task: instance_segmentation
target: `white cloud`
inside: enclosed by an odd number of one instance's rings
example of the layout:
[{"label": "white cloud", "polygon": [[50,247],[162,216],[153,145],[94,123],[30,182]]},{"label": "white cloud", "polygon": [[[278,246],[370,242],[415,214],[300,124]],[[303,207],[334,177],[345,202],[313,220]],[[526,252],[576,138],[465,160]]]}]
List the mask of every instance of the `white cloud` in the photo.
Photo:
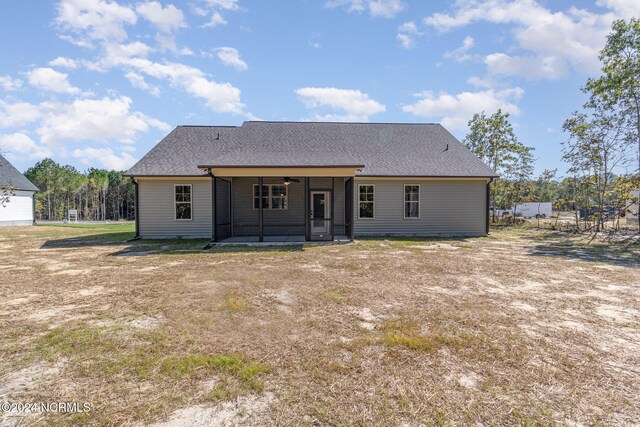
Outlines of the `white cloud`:
[{"label": "white cloud", "polygon": [[505,85],[497,81],[490,75],[481,78],[477,76],[472,76],[467,79],[467,83],[468,83],[476,87],[485,88],[491,88],[496,89],[494,88],[504,87]]},{"label": "white cloud", "polygon": [[324,88],[310,87],[305,88],[300,88],[295,91],[307,108],[314,109],[320,109],[327,108],[335,110],[340,110],[344,113],[337,114],[333,113],[323,115],[317,113],[313,119],[325,121],[329,120],[334,121],[368,121],[370,116],[387,110],[384,105],[372,99],[366,94],[358,90],[342,89],[328,87]]},{"label": "white cloud", "polygon": [[203,0],[208,6],[232,11],[236,11],[240,9],[238,2],[238,0]]},{"label": "white cloud", "polygon": [[24,158],[25,156],[32,159],[41,159],[52,156],[52,152],[50,148],[45,146],[39,145],[24,133],[20,132],[9,134],[0,134],[0,149],[7,152],[11,157],[18,158]]},{"label": "white cloud", "polygon": [[415,46],[415,42],[412,37],[406,34],[402,33],[397,33],[396,37],[401,46],[406,49],[411,49]]},{"label": "white cloud", "polygon": [[414,21],[410,21],[404,23],[398,27],[398,32],[396,37],[401,46],[406,49],[410,49],[414,47],[415,43],[414,36],[419,36],[423,34],[418,28]]},{"label": "white cloud", "polygon": [[105,168],[111,170],[127,170],[135,163],[135,159],[128,152],[124,151],[117,155],[109,148],[91,148],[77,149],[73,151],[73,156],[79,159],[84,165],[94,165],[97,161]]},{"label": "white cloud", "polygon": [[22,81],[19,79],[11,78],[13,77],[6,75],[8,76],[0,76],[0,87],[5,91],[14,91],[20,89],[22,86]]},{"label": "white cloud", "polygon": [[108,0],[62,0],[58,6],[58,15],[55,22],[62,28],[75,33],[81,37],[80,41],[88,46],[89,42],[82,40],[85,38],[93,40],[111,40],[122,41],[128,37],[124,25],[133,25],[138,21],[133,9]]},{"label": "white cloud", "polygon": [[25,102],[18,102],[10,104],[0,99],[0,128],[8,128],[22,126],[37,121],[40,117],[40,112],[38,107],[32,104]]},{"label": "white cloud", "polygon": [[179,55],[192,55],[193,53],[190,49],[185,47],[181,48],[178,48],[174,34],[157,33],[155,39],[159,46],[161,51],[166,51],[168,50]]},{"label": "white cloud", "polygon": [[[14,152],[34,158],[51,156],[53,152],[59,156],[66,156],[71,150],[71,145],[89,141],[93,143],[99,142],[108,143],[118,142],[131,145],[129,149],[123,147],[121,156],[116,156],[106,152],[102,161],[105,165],[126,167],[131,155],[124,155],[135,150],[132,146],[140,134],[155,129],[165,132],[169,130],[168,124],[131,109],[132,101],[129,97],[121,96],[113,98],[107,97],[100,99],[77,99],[70,103],[52,102],[43,102],[39,104],[32,104],[25,102],[17,102],[13,104],[0,100],[0,128],[14,128],[33,123],[40,142],[37,142],[21,131],[0,135],[0,144]],[[117,163],[117,157],[121,163]]]},{"label": "white cloud", "polygon": [[69,35],[61,34],[56,35],[62,40],[66,41],[74,45],[85,48],[89,49],[93,49],[96,47],[93,43],[88,40],[71,36]]},{"label": "white cloud", "polygon": [[439,120],[447,129],[458,130],[464,129],[474,114],[483,111],[492,113],[500,109],[511,114],[518,115],[520,111],[516,103],[524,93],[523,89],[517,87],[500,90],[489,90],[474,92],[463,92],[456,94],[451,94],[444,92],[438,94],[428,91],[416,94],[419,99],[416,103],[403,106],[402,110],[416,116],[429,119],[434,118]]},{"label": "white cloud", "polygon": [[371,15],[375,17],[379,16],[387,18],[393,18],[399,13],[404,10],[406,6],[404,2],[400,0],[369,0],[368,5]]},{"label": "white cloud", "polygon": [[211,17],[209,22],[203,25],[204,28],[214,28],[217,26],[222,25],[226,25],[227,23],[226,19],[222,16],[222,14],[216,11],[212,12]]},{"label": "white cloud", "polygon": [[157,1],[151,1],[149,2],[141,3],[136,6],[136,12],[154,25],[161,31],[167,33],[175,31],[186,26],[183,12],[172,4],[164,7]]},{"label": "white cloud", "polygon": [[328,0],[325,4],[326,8],[343,7],[346,5],[348,12],[362,12],[366,10],[374,17],[395,18],[395,16],[406,8],[406,4],[401,0]]},{"label": "white cloud", "polygon": [[132,43],[124,44],[108,42],[104,46],[104,56],[94,65],[99,70],[106,69],[120,65],[126,65],[132,58],[139,57],[146,58],[153,50],[150,46],[142,42],[137,41]]},{"label": "white cloud", "polygon": [[565,61],[561,58],[557,56],[536,57],[528,56],[518,56],[512,57],[503,53],[495,53],[487,56],[484,61],[487,66],[490,73],[500,75],[522,76],[528,79],[535,79],[539,78],[554,79],[560,78],[568,73],[568,67]]},{"label": "white cloud", "polygon": [[73,86],[68,82],[68,74],[59,72],[47,67],[48,68],[35,68],[27,73],[27,77],[30,85],[42,90],[58,93],[75,94],[79,93],[81,90]]},{"label": "white cloud", "polygon": [[453,59],[457,62],[465,62],[470,60],[474,57],[467,52],[474,46],[475,42],[473,38],[469,36],[466,36],[461,46],[451,51],[445,52],[444,57],[447,58]]},{"label": "white cloud", "polygon": [[[61,29],[75,34],[82,40],[92,40],[104,50],[94,61],[83,61],[82,65],[90,70],[103,72],[116,67],[122,69],[126,77],[132,84],[153,94],[160,89],[148,82],[148,77],[166,81],[173,87],[182,89],[192,96],[202,100],[213,112],[251,115],[244,111],[244,106],[240,100],[240,90],[229,83],[220,83],[209,79],[202,70],[177,62],[168,62],[159,63],[147,59],[150,53],[168,49],[180,55],[192,55],[192,50],[176,48],[172,33],[163,31],[175,30],[182,24],[176,12],[171,6],[163,7],[155,1],[138,4],[139,13],[163,28],[156,36],[161,49],[155,49],[140,41],[128,42],[125,27],[136,23],[136,12],[132,9],[107,0],[62,0],[56,21]],[[205,0],[201,5],[211,12],[220,11],[234,11],[240,9],[237,0]],[[227,51],[221,52],[223,58],[230,64],[241,69],[247,66],[239,57],[235,58]]]},{"label": "white cloud", "polygon": [[404,23],[398,27],[398,31],[404,33],[416,35],[422,35],[423,33],[419,31],[417,26],[415,22],[413,21],[409,21]]},{"label": "white cloud", "polygon": [[178,63],[172,63],[168,62],[163,64],[153,62],[146,59],[138,58],[129,58],[121,64],[137,70],[137,71],[158,79],[168,80],[172,86],[181,88],[191,95],[197,98],[203,99],[208,107],[215,112],[222,113],[226,113],[243,114],[244,106],[240,100],[240,90],[229,83],[220,83],[213,81],[207,79],[202,71],[193,67]]},{"label": "white cloud", "polygon": [[203,25],[204,28],[213,28],[220,25],[226,25],[227,21],[222,14],[223,11],[239,11],[240,7],[237,0],[204,0],[202,3],[203,7],[197,6],[193,7],[193,12],[200,16],[206,16],[210,13],[211,15],[208,23]]},{"label": "white cloud", "polygon": [[78,62],[75,60],[63,57],[58,57],[53,60],[49,61],[48,65],[55,67],[72,69],[76,69],[78,66]]},{"label": "white cloud", "polygon": [[636,0],[600,0],[595,3],[600,6],[608,8],[612,10],[621,18],[628,19],[640,16],[640,3]]},{"label": "white cloud", "polygon": [[[98,71],[104,71],[110,68],[117,67],[123,68],[128,73],[134,73],[126,76],[133,85],[138,84],[140,88],[144,88],[139,77],[145,75],[156,79],[168,81],[171,86],[183,89],[191,96],[204,100],[206,105],[215,112],[222,113],[244,114],[244,105],[240,100],[240,90],[229,83],[219,83],[208,79],[200,69],[180,63],[170,62],[161,63],[153,62],[145,57],[154,50],[144,43],[138,41],[126,44],[110,42],[104,44],[105,53],[99,60],[86,66]],[[152,95],[155,91],[154,86],[146,83]]]},{"label": "white cloud", "polygon": [[175,38],[174,32],[187,26],[182,11],[171,4],[165,7],[155,0],[150,2],[141,3],[136,6],[136,11],[147,20],[153,24],[160,31],[155,37],[161,50],[165,51],[169,50],[175,53],[182,54],[189,54],[191,51],[185,48],[178,49]]},{"label": "white cloud", "polygon": [[138,112],[130,111],[132,100],[125,96],[121,96],[117,98],[89,99],[78,99],[69,104],[53,103],[44,103],[40,104],[42,119],[37,131],[43,144],[50,145],[56,145],[65,143],[69,141],[118,141],[124,143],[133,143],[140,132],[148,132],[152,127],[164,131],[169,130],[169,125]]},{"label": "white cloud", "polygon": [[243,71],[248,69],[247,63],[240,58],[240,55],[237,49],[230,47],[221,47],[216,49],[217,54],[218,58],[222,61],[224,65],[233,67],[238,70]]},{"label": "white cloud", "polygon": [[526,78],[544,78],[551,79],[564,76],[572,69],[581,72],[591,72],[599,69],[598,52],[603,46],[613,20],[632,12],[640,12],[640,2],[624,0],[604,0],[599,3],[613,11],[599,14],[574,7],[562,12],[553,12],[540,4],[535,0],[510,1],[506,0],[458,0],[452,13],[436,13],[426,18],[424,22],[442,32],[448,31],[482,21],[513,26],[513,34],[523,54],[510,55],[500,52],[491,53],[485,61],[492,73],[522,76]]},{"label": "white cloud", "polygon": [[151,85],[146,82],[143,76],[137,73],[130,71],[125,74],[125,76],[129,81],[133,87],[146,91],[156,97],[160,96],[160,89],[156,86]]}]

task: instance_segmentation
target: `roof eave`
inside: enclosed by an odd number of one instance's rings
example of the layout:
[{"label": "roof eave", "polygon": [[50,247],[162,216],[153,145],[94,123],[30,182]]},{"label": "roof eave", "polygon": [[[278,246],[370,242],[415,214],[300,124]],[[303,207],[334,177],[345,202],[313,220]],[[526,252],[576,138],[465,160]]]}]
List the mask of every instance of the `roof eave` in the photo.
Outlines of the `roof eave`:
[{"label": "roof eave", "polygon": [[345,168],[364,169],[365,165],[342,164],[326,165],[248,165],[197,165],[198,169],[226,168]]}]

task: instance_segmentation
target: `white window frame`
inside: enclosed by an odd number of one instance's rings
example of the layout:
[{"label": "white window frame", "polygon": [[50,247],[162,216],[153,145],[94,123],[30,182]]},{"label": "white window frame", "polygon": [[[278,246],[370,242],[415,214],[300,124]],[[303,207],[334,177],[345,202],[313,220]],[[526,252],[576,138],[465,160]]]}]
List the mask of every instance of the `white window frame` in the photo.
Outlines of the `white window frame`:
[{"label": "white window frame", "polygon": [[[403,196],[403,207],[402,205],[404,219],[409,220],[415,220],[420,219],[421,202],[420,199],[420,185],[418,184],[404,184],[402,198]],[[407,201],[406,198],[406,187],[418,187],[418,200],[416,201]],[[407,217],[406,214],[406,207],[407,203],[417,203],[418,205],[418,216],[416,217]]]},{"label": "white window frame", "polygon": [[[280,211],[287,211],[289,206],[288,199],[288,191],[289,189],[287,185],[281,184],[263,184],[263,187],[267,187],[268,191],[266,196],[268,200],[268,206],[263,208],[263,210]],[[273,197],[272,186],[284,186],[286,195],[284,196],[285,208],[281,208],[275,209],[272,206]],[[252,189],[252,205],[254,212],[260,209],[255,207],[255,199],[260,197],[255,195],[256,188],[260,184],[253,184]],[[262,195],[265,197],[265,194]],[[261,203],[260,201],[259,207]]]},{"label": "white window frame", "polygon": [[[375,218],[375,202],[376,196],[375,185],[373,184],[358,184],[357,201],[357,205],[358,219],[361,220],[374,220]],[[371,217],[361,217],[360,214],[360,188],[362,187],[373,187],[373,201],[371,202],[362,202],[365,203],[372,203],[373,207],[372,208],[373,216]]]},{"label": "white window frame", "polygon": [[[174,221],[193,221],[194,214],[193,209],[193,184],[174,184],[173,198],[174,216]],[[186,202],[178,202],[176,199],[176,186],[186,187],[190,187],[190,201],[188,202],[190,206],[190,212],[191,214],[189,219],[185,218],[177,219],[177,203],[188,203]]]}]

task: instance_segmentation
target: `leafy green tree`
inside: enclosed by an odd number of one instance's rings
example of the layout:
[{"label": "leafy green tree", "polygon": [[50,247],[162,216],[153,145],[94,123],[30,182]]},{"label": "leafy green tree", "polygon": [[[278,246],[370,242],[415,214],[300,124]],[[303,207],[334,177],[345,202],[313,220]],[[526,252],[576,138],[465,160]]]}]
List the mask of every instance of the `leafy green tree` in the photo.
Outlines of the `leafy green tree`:
[{"label": "leafy green tree", "polygon": [[530,195],[533,189],[531,178],[533,171],[534,165],[533,148],[523,146],[518,149],[517,154],[512,161],[505,163],[505,181],[507,182],[505,198],[508,206],[513,208],[514,216],[516,212],[518,204],[531,201]]},{"label": "leafy green tree", "polygon": [[109,185],[109,176],[108,171],[99,169],[91,168],[88,172],[88,176],[92,184],[97,196],[97,204],[96,219],[106,220],[106,195]]},{"label": "leafy green tree", "polygon": [[[60,166],[51,159],[47,158],[39,162],[25,172],[25,176],[41,190],[36,195],[36,201],[41,202],[46,213],[46,218],[50,220],[55,218],[55,196],[57,189],[58,179],[57,172]],[[40,218],[42,218],[42,212],[40,212]]]},{"label": "leafy green tree", "polygon": [[[509,119],[509,114],[499,110],[488,117],[484,112],[474,115],[469,122],[470,131],[463,141],[471,151],[493,169],[496,173],[504,178],[502,182],[498,181],[492,185],[490,195],[490,203],[493,213],[493,219],[495,223],[496,209],[499,205],[502,208],[510,209],[513,202],[521,197],[524,182],[529,178],[533,168],[533,158],[532,154],[533,148],[524,146],[516,137]],[[518,180],[518,184],[515,188],[506,180]]]},{"label": "leafy green tree", "polygon": [[626,166],[629,161],[629,145],[628,140],[624,135],[624,129],[620,127],[620,120],[618,114],[610,114],[601,108],[595,108],[585,113],[576,113],[564,123],[563,130],[569,134],[569,139],[563,143],[563,159],[570,165],[568,170],[581,184],[581,191],[585,192],[579,207],[590,208],[595,207],[595,231],[599,233],[602,229],[605,217],[606,196],[610,188],[614,169]]},{"label": "leafy green tree", "polygon": [[36,216],[40,219],[58,220],[66,218],[69,209],[77,209],[79,219],[95,219],[100,220],[125,218],[130,219],[134,216],[133,201],[134,195],[132,183],[125,177],[123,172],[97,169],[91,169],[86,173],[79,172],[74,167],[66,165],[62,166],[50,159],[45,159],[28,169],[25,174],[41,191],[36,194]]},{"label": "leafy green tree", "polygon": [[535,181],[533,185],[533,188],[531,196],[533,201],[542,202],[553,202],[557,200],[559,196],[559,184],[555,179],[557,173],[557,169],[545,169]]},{"label": "leafy green tree", "polygon": [[621,119],[619,124],[624,131],[624,137],[638,145],[638,173],[640,177],[640,19],[633,18],[629,21],[619,20],[614,22],[605,46],[600,53],[599,57],[602,63],[602,75],[594,79],[589,79],[584,89],[591,96],[587,107],[597,110],[605,110],[612,114],[618,115]]}]

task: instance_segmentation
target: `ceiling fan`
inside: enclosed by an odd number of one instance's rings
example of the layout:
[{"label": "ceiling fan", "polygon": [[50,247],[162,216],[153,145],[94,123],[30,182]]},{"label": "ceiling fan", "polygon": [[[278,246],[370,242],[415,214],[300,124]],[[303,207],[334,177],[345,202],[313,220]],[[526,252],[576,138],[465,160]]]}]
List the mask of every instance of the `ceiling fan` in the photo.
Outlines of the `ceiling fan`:
[{"label": "ceiling fan", "polygon": [[300,180],[295,178],[285,177],[284,178],[284,185],[288,186],[291,182],[300,182]]}]

